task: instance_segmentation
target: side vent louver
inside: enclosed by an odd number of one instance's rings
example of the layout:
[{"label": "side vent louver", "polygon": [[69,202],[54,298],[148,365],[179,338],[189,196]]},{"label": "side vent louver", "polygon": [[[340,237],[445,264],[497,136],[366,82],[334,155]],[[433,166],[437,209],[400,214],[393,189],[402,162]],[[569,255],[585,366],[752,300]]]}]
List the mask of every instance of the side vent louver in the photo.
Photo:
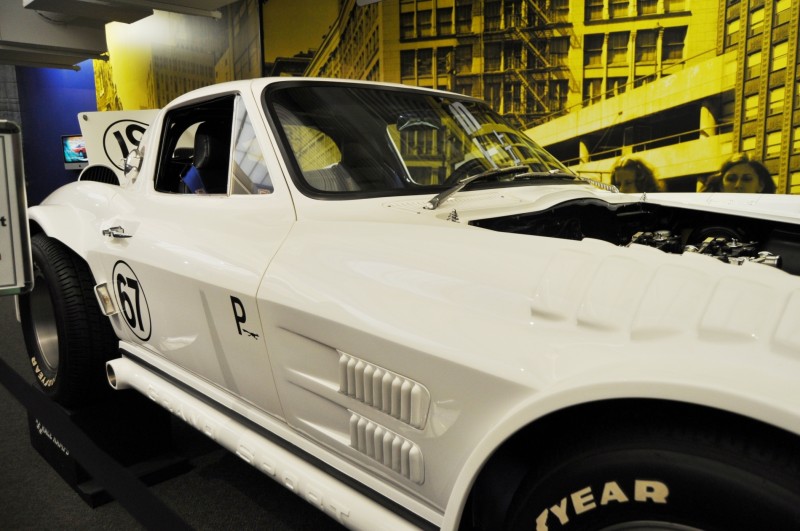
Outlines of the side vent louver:
[{"label": "side vent louver", "polygon": [[396,472],[415,483],[420,484],[424,483],[424,465],[421,450],[414,443],[355,413],[351,412],[350,423],[350,430],[351,446],[355,449]]},{"label": "side vent louver", "polygon": [[430,392],[421,384],[355,357],[339,352],[339,384],[341,393],[357,399],[418,429],[422,429],[425,425],[430,403]]}]

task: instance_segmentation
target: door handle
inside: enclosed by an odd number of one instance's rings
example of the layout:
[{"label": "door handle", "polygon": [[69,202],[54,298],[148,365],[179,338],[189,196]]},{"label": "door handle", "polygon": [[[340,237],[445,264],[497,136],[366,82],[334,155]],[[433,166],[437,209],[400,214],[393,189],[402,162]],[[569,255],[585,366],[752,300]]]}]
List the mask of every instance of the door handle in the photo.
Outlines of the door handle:
[{"label": "door handle", "polygon": [[120,226],[114,226],[116,227],[111,227],[107,229],[102,229],[102,235],[113,238],[129,238],[133,236],[130,234],[125,234],[124,228]]}]

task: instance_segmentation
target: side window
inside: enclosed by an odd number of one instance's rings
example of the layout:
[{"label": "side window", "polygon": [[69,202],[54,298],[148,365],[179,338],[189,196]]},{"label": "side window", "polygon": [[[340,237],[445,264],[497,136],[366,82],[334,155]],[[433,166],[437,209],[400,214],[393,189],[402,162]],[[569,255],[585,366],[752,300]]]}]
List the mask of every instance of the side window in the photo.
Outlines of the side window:
[{"label": "side window", "polygon": [[198,104],[173,110],[167,114],[163,131],[155,184],[156,190],[167,193],[206,194],[227,194],[229,189],[234,96],[227,96]]},{"label": "side window", "polygon": [[274,190],[261,147],[258,143],[250,117],[239,97],[237,97],[233,127],[234,148],[232,169],[231,173],[233,179],[232,194],[271,194]]}]

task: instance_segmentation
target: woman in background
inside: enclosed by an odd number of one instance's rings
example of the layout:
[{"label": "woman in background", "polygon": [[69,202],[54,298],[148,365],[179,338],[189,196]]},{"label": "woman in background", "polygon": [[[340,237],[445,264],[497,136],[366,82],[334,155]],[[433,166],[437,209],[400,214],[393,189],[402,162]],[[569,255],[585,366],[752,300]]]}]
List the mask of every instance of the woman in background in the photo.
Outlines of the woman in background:
[{"label": "woman in background", "polygon": [[642,193],[659,192],[663,191],[662,186],[656,178],[653,169],[643,161],[635,157],[623,156],[618,159],[611,169],[611,183],[618,188],[619,191],[625,193]]},{"label": "woman in background", "polygon": [[774,182],[769,172],[763,164],[750,158],[746,153],[737,153],[727,160],[721,167],[718,173],[709,176],[705,184],[700,191],[705,192],[748,193],[776,193],[776,188]]}]

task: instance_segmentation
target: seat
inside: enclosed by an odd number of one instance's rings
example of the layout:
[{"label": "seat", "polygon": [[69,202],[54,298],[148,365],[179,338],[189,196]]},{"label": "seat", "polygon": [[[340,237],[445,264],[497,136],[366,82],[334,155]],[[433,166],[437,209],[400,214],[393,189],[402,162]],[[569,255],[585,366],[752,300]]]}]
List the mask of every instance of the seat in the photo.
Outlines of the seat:
[{"label": "seat", "polygon": [[228,172],[230,153],[230,128],[221,121],[207,121],[200,124],[195,134],[193,164],[200,176],[205,192],[210,194],[217,193],[226,193],[228,186]]},{"label": "seat", "polygon": [[334,192],[357,191],[359,187],[348,173],[338,163],[328,167],[315,170],[311,170],[303,172],[304,177],[308,183],[317,190],[329,192]]}]

